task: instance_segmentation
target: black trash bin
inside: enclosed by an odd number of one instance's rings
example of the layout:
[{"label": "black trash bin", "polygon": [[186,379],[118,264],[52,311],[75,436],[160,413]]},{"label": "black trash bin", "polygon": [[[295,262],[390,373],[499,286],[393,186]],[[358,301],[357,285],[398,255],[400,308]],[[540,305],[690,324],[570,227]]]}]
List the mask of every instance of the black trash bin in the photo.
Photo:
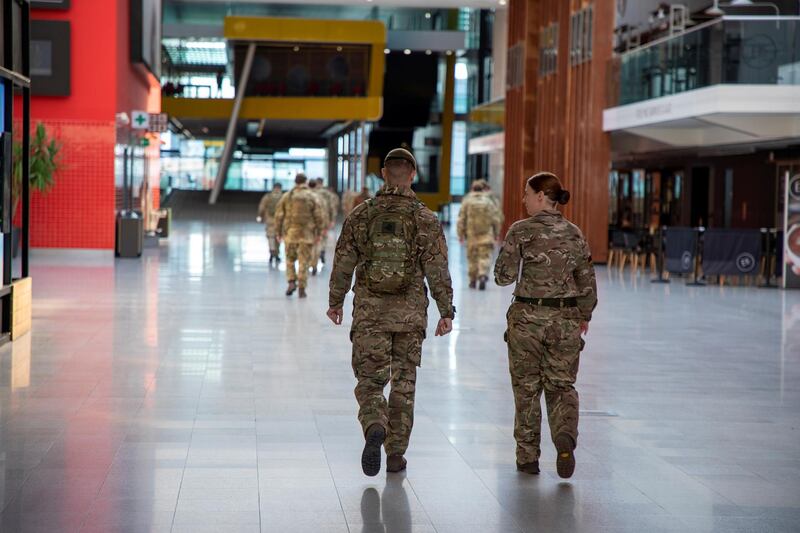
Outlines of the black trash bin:
[{"label": "black trash bin", "polygon": [[138,213],[131,211],[125,211],[118,214],[116,222],[116,256],[123,258],[138,258],[142,255],[144,233],[143,218]]}]

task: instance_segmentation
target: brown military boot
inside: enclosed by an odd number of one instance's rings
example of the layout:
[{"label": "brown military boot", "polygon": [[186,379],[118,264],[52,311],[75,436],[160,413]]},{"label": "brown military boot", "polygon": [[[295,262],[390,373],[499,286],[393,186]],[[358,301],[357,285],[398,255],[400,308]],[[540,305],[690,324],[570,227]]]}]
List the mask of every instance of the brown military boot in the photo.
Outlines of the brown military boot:
[{"label": "brown military boot", "polygon": [[299,295],[298,293],[299,298],[305,298],[307,297],[306,290],[304,287],[300,287],[299,290]]},{"label": "brown military boot", "polygon": [[557,472],[560,477],[565,479],[569,478],[573,475],[575,468],[575,463],[574,452],[575,444],[571,436],[561,433],[555,437],[554,442],[558,453],[556,467],[557,465]]},{"label": "brown military boot", "polygon": [[479,284],[478,286],[479,290],[484,291],[486,288],[486,284],[488,280],[487,276],[481,276],[479,280]]},{"label": "brown military boot", "polygon": [[287,296],[292,296],[295,291],[297,288],[296,282],[294,281],[290,281],[288,285],[288,287],[286,293]]},{"label": "brown military boot", "polygon": [[476,280],[472,279],[471,279],[469,283],[469,288],[471,289],[475,289],[476,287]]},{"label": "brown military boot", "polygon": [[403,455],[399,454],[392,454],[387,457],[387,472],[399,472],[405,470],[407,466],[407,462]]},{"label": "brown military boot", "polygon": [[538,461],[533,461],[533,462],[521,464],[517,462],[517,470],[531,475],[538,475],[540,472],[539,465]]},{"label": "brown military boot", "polygon": [[371,477],[378,474],[381,466],[381,448],[385,440],[386,432],[384,428],[379,424],[372,424],[367,430],[365,437],[365,446],[362,453],[361,463],[364,474]]}]

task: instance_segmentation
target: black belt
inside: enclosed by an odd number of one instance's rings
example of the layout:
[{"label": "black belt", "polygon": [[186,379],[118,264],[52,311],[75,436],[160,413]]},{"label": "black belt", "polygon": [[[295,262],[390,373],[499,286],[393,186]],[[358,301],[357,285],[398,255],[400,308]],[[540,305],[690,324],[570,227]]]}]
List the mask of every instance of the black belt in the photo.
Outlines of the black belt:
[{"label": "black belt", "polygon": [[564,308],[577,307],[578,305],[577,298],[572,297],[568,298],[530,298],[515,296],[514,301],[516,302],[539,306],[557,308]]}]

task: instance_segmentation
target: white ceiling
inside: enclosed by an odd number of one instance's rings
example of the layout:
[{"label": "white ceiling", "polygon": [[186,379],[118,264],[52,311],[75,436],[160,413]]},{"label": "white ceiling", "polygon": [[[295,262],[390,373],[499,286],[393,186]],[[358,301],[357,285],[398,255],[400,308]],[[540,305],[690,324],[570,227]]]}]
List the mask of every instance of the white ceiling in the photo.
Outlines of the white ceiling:
[{"label": "white ceiling", "polygon": [[293,4],[314,6],[319,5],[377,6],[386,7],[417,8],[429,8],[433,9],[440,8],[502,8],[501,0],[374,0],[370,1],[364,0],[280,0],[276,2],[268,2],[264,0],[177,0],[181,3],[214,4]]}]

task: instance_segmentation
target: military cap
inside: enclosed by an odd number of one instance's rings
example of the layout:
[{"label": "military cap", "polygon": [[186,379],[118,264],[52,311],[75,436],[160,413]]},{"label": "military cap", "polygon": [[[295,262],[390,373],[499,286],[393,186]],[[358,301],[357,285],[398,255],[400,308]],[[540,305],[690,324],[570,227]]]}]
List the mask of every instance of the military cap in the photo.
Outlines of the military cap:
[{"label": "military cap", "polygon": [[392,160],[402,160],[410,163],[415,170],[417,169],[416,161],[414,157],[408,150],[401,148],[397,148],[390,151],[386,156],[384,160],[384,165],[388,162]]}]

